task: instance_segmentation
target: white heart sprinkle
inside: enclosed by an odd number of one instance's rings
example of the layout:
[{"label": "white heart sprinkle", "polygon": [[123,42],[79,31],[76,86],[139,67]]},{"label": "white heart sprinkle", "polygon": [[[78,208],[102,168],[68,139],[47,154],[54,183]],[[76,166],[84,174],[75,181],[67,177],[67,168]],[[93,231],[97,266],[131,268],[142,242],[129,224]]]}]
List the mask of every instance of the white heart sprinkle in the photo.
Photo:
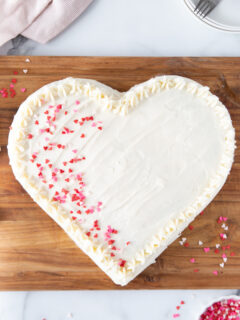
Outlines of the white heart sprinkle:
[{"label": "white heart sprinkle", "polygon": [[223,260],[226,264],[227,261],[227,258],[223,258]]},{"label": "white heart sprinkle", "polygon": [[28,58],[26,58],[25,62],[29,63],[30,61],[30,59]]},{"label": "white heart sprinkle", "polygon": [[188,238],[182,238],[182,240],[184,243],[187,239]]},{"label": "white heart sprinkle", "polygon": [[28,73],[28,70],[27,69],[23,69],[23,73],[26,73],[24,74]]},{"label": "white heart sprinkle", "polygon": [[224,229],[226,232],[228,230],[228,226],[227,225]]},{"label": "white heart sprinkle", "polygon": [[220,244],[216,244],[216,248],[219,248],[220,246]]},{"label": "white heart sprinkle", "polygon": [[199,244],[200,246],[204,243],[203,242],[199,240]]},{"label": "white heart sprinkle", "polygon": [[224,228],[226,228],[224,227],[226,226],[224,222],[221,227]]},{"label": "white heart sprinkle", "polygon": [[219,264],[221,268],[224,268],[224,263],[220,263],[222,264]]},{"label": "white heart sprinkle", "polygon": [[179,241],[180,245],[183,245],[183,242],[181,241]]}]

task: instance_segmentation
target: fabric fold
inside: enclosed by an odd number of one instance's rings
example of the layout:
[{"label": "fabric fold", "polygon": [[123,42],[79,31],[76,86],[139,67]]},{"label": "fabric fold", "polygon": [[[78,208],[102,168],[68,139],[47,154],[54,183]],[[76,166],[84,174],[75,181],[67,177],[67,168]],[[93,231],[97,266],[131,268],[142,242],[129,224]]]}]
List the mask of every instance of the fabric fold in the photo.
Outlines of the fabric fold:
[{"label": "fabric fold", "polygon": [[52,39],[60,33],[74,21],[88,6],[93,0],[53,0],[51,3],[42,13],[27,29],[21,34],[26,37],[41,43],[45,43]]},{"label": "fabric fold", "polygon": [[74,21],[88,6],[93,0],[13,0],[1,0],[0,21],[0,46],[20,34],[26,37],[41,43],[46,43],[60,33]]},{"label": "fabric fold", "polygon": [[10,0],[2,1],[1,0],[0,21],[0,45],[2,45],[6,42],[12,39],[23,32],[43,11],[53,0],[43,0],[39,1],[29,0],[18,0],[14,1]]}]

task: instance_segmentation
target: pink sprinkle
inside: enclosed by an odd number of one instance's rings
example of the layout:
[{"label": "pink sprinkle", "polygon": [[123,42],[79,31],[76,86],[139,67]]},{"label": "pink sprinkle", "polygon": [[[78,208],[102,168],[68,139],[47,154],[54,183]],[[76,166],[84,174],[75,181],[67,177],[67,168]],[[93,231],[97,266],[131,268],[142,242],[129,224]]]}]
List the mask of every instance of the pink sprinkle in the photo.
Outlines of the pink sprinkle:
[{"label": "pink sprinkle", "polygon": [[110,233],[112,233],[113,229],[112,230],[111,226],[107,226],[108,229],[106,230]]},{"label": "pink sprinkle", "polygon": [[26,90],[26,88],[21,88],[21,92],[25,92]]},{"label": "pink sprinkle", "polygon": [[213,274],[217,276],[218,275],[218,271],[216,269],[215,271],[214,269]]},{"label": "pink sprinkle", "polygon": [[227,257],[225,253],[223,253],[222,256],[222,258],[226,258]]},{"label": "pink sprinkle", "polygon": [[77,109],[74,109],[75,114],[77,111]]},{"label": "pink sprinkle", "polygon": [[177,314],[173,314],[173,318],[177,318],[181,316],[180,315],[179,313],[175,313]]},{"label": "pink sprinkle", "polygon": [[44,133],[45,131],[45,129],[40,129],[40,133]]},{"label": "pink sprinkle", "polygon": [[221,240],[225,240],[227,237],[227,235],[222,233],[220,233],[220,236]]},{"label": "pink sprinkle", "polygon": [[206,253],[210,251],[210,249],[211,248],[207,247],[205,248],[204,249],[205,254]]},{"label": "pink sprinkle", "polygon": [[74,153],[77,153],[77,149],[75,149],[71,151]]},{"label": "pink sprinkle", "polygon": [[94,122],[92,123],[92,127],[96,127],[97,124]]},{"label": "pink sprinkle", "polygon": [[10,88],[14,88],[14,84],[12,82],[10,85]]},{"label": "pink sprinkle", "polygon": [[78,100],[76,100],[76,104],[79,105],[80,103],[80,101]]},{"label": "pink sprinkle", "polygon": [[227,217],[223,217],[223,219],[225,222],[229,219]]},{"label": "pink sprinkle", "polygon": [[191,263],[195,263],[195,258],[191,258],[190,261]]}]

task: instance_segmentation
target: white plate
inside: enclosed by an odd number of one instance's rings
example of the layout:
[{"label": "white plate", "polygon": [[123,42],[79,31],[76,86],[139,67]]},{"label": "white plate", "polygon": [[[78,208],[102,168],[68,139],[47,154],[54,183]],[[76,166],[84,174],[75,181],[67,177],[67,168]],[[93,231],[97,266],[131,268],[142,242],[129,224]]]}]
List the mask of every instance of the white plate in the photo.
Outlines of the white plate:
[{"label": "white plate", "polygon": [[208,16],[203,19],[202,19],[197,15],[194,12],[195,7],[199,0],[184,0],[184,1],[187,6],[196,17],[203,22],[211,26],[220,30],[232,32],[240,32],[240,0],[222,0],[218,5]]}]

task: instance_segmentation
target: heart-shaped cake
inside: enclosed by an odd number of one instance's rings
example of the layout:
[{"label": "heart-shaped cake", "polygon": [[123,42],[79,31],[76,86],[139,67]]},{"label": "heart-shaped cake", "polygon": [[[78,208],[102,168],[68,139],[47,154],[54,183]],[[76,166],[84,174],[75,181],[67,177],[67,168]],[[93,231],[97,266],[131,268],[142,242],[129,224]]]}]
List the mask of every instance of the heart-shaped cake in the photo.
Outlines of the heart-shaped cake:
[{"label": "heart-shaped cake", "polygon": [[219,191],[228,176],[233,161],[235,145],[235,134],[228,111],[216,96],[212,95],[207,88],[191,80],[177,76],[161,76],[135,86],[126,93],[119,92],[94,80],[69,78],[46,85],[31,95],[23,102],[14,118],[10,132],[8,148],[11,166],[16,177],[30,195],[63,229],[84,252],[117,284],[125,285],[155,260],[179,235],[194,218],[206,207]]}]

